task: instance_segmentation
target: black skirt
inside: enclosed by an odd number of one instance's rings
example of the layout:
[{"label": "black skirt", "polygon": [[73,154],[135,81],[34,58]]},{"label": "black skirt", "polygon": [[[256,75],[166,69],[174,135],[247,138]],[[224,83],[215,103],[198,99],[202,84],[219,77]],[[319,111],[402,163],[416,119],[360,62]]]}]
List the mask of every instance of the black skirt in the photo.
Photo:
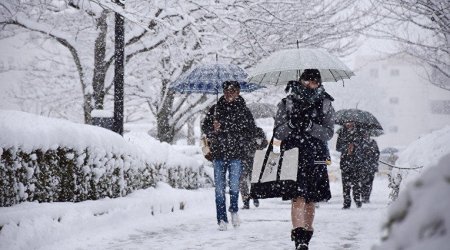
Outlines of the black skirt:
[{"label": "black skirt", "polygon": [[[320,152],[324,142],[320,142],[308,140],[304,140],[300,142],[297,140],[289,140],[281,146],[287,150],[294,147],[299,147],[299,161],[297,179],[297,187],[292,191],[284,196],[283,199],[286,200],[301,197],[305,199],[307,203],[312,202],[328,201],[331,197],[327,165],[323,163],[326,159],[326,155]],[[318,145],[317,143],[322,143],[322,145]]]}]

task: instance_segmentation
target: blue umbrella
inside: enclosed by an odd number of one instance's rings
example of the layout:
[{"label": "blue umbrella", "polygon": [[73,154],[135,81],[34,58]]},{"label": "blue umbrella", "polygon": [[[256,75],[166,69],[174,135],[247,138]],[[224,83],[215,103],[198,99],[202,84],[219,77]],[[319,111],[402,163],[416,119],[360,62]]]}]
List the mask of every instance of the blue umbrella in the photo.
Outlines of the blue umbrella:
[{"label": "blue umbrella", "polygon": [[248,83],[246,79],[248,75],[243,69],[236,65],[232,64],[209,64],[199,66],[185,73],[171,85],[170,89],[176,92],[185,93],[196,93],[217,94],[217,95],[223,91],[222,87],[222,83],[226,81],[236,81],[240,83],[240,90],[244,92],[250,92],[264,87],[253,83]]}]

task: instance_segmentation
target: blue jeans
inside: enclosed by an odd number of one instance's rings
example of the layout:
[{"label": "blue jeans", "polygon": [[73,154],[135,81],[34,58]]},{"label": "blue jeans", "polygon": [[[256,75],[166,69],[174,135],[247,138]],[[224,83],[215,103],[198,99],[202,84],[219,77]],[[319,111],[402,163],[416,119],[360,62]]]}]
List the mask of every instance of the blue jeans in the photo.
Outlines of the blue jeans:
[{"label": "blue jeans", "polygon": [[218,223],[222,220],[228,223],[226,207],[226,199],[225,195],[226,181],[226,175],[227,169],[229,174],[229,182],[230,204],[229,211],[233,213],[238,212],[239,187],[239,183],[241,172],[241,161],[236,159],[231,160],[213,160],[214,170],[215,192],[215,201],[216,205],[217,219]]}]

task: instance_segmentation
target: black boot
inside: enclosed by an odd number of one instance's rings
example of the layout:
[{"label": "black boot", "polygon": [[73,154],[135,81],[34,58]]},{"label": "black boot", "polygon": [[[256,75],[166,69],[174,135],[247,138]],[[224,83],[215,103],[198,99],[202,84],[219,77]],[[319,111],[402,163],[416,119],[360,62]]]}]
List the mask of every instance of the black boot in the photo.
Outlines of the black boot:
[{"label": "black boot", "polygon": [[292,230],[291,235],[291,240],[295,242],[295,244],[296,250],[308,250],[308,246],[313,234],[313,231],[308,231],[305,229],[300,227]]},{"label": "black boot", "polygon": [[249,209],[249,200],[244,200],[243,203],[244,204],[242,208],[243,209]]}]

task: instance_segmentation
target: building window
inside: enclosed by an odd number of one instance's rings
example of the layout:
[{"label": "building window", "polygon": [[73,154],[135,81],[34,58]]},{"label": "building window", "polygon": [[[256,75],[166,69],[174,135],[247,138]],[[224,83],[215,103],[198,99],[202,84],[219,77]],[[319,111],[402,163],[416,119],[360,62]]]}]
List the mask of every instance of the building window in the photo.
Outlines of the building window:
[{"label": "building window", "polygon": [[398,104],[399,100],[399,98],[397,97],[391,97],[389,100],[390,103],[393,104]]},{"label": "building window", "polygon": [[399,76],[399,70],[397,69],[391,69],[390,71],[390,75],[393,76]]},{"label": "building window", "polygon": [[372,68],[371,70],[370,68],[370,73],[369,73],[372,78],[378,78],[378,69],[374,68]]},{"label": "building window", "polygon": [[396,126],[392,126],[389,128],[389,132],[392,133],[397,133],[398,131],[398,127]]},{"label": "building window", "polygon": [[443,114],[450,115],[450,100],[433,100],[435,101],[431,101],[431,113],[434,114]]}]

